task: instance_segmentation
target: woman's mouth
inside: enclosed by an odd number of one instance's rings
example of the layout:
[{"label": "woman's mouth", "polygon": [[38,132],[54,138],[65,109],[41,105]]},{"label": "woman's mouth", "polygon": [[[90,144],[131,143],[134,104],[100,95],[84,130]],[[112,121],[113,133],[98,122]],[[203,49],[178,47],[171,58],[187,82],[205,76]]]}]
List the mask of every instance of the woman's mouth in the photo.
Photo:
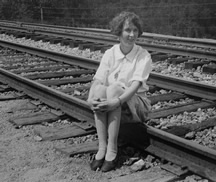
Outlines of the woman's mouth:
[{"label": "woman's mouth", "polygon": [[132,43],[134,42],[134,39],[128,39],[129,42]]}]

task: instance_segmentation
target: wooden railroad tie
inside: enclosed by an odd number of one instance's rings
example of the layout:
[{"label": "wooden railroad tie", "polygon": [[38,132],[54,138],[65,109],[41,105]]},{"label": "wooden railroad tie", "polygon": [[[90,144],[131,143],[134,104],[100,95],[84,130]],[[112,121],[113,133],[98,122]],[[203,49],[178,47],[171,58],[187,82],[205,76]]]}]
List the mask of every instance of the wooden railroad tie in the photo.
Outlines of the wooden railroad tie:
[{"label": "wooden railroad tie", "polygon": [[203,130],[207,128],[210,128],[216,126],[216,117],[211,117],[213,118],[209,118],[199,123],[190,124],[179,126],[173,126],[165,130],[165,131],[181,137],[185,137],[186,134],[190,132],[195,132]]},{"label": "wooden railroad tie", "polygon": [[38,126],[34,129],[34,133],[40,137],[41,137],[42,140],[56,140],[69,138],[74,137],[84,136],[86,135],[95,133],[97,131],[93,128],[89,129],[86,130],[80,127],[74,123],[73,123],[69,125],[65,125],[56,127],[52,127]]},{"label": "wooden railroad tie", "polygon": [[26,97],[26,94],[20,93],[12,93],[10,94],[4,95],[0,95],[0,101],[11,100],[18,99],[22,99],[20,98]]},{"label": "wooden railroad tie", "polygon": [[168,59],[168,62],[171,64],[178,64],[186,62],[190,59],[188,58],[172,58]]},{"label": "wooden railroad tie", "polygon": [[195,101],[195,102],[174,107],[167,109],[159,109],[152,112],[150,112],[149,117],[149,119],[154,119],[163,117],[167,117],[168,115],[177,114],[181,113],[185,111],[191,112],[196,110],[200,108],[202,108],[215,107],[215,103],[210,101]]},{"label": "wooden railroad tie", "polygon": [[208,64],[211,62],[209,61],[203,61],[199,62],[186,62],[185,65],[185,69],[191,69],[196,68],[200,66],[203,66],[204,64]]},{"label": "wooden railroad tie", "polygon": [[16,126],[16,127],[20,127],[26,125],[40,124],[46,122],[53,122],[61,118],[59,117],[61,116],[58,116],[52,113],[48,112],[35,112],[37,113],[32,113],[28,114],[25,116],[20,117],[16,118],[18,117],[9,120],[9,122],[10,122]]},{"label": "wooden railroad tie", "polygon": [[206,73],[215,74],[216,72],[216,64],[212,64],[214,65],[209,65],[203,66],[203,72]]}]

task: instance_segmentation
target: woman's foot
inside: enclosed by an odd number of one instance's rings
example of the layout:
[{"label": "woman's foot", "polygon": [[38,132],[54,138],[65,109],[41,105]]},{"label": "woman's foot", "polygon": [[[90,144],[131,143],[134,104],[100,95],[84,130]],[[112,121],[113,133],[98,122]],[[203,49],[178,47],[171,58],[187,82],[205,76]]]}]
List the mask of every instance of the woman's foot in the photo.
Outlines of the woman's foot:
[{"label": "woman's foot", "polygon": [[107,172],[112,170],[115,169],[116,165],[117,167],[118,157],[118,156],[116,155],[115,159],[111,161],[104,160],[103,164],[101,168],[102,173],[103,172]]},{"label": "woman's foot", "polygon": [[100,147],[95,156],[96,161],[97,160],[99,160],[105,158],[106,153],[106,149],[102,148],[101,150]]},{"label": "woman's foot", "polygon": [[103,158],[99,160],[98,161],[95,157],[94,159],[90,164],[90,166],[91,170],[96,171],[99,167],[99,170],[102,166],[104,162],[105,158]]},{"label": "woman's foot", "polygon": [[101,168],[105,159],[106,149],[102,148],[99,148],[99,149],[94,157],[94,159],[90,164],[91,169],[95,171],[99,168]]}]

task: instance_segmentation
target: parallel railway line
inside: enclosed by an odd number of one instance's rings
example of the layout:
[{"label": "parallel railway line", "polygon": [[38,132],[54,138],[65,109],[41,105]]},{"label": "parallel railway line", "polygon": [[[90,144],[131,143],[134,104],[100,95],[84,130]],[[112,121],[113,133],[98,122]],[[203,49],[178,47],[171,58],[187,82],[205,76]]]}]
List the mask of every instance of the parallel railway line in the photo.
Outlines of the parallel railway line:
[{"label": "parallel railway line", "polygon": [[[79,32],[83,34],[89,34],[91,33],[96,35],[99,34],[111,36],[109,31],[105,29],[101,29],[83,28],[73,27],[52,25],[42,24],[29,23],[23,22],[5,21],[1,20],[0,23],[2,27],[3,25],[2,29],[7,27],[22,27],[30,30],[45,29],[50,29],[62,32],[79,33]],[[169,42],[175,44],[187,45],[191,46],[191,45],[199,47],[201,47],[209,49],[213,48],[214,49],[216,48],[216,44],[214,41],[210,40],[205,40],[201,39],[199,40],[195,39],[178,37],[166,35],[153,34],[149,33],[144,33],[141,38],[145,40],[145,41],[156,42],[167,43]]]},{"label": "parallel railway line", "polygon": [[[81,121],[85,121],[90,122],[91,125],[94,126],[93,114],[85,100],[85,95],[90,85],[83,85],[73,88],[73,87],[65,89],[61,88],[58,90],[55,89],[57,85],[63,85],[79,83],[86,83],[91,81],[92,76],[98,65],[98,62],[84,58],[72,56],[26,46],[4,41],[0,41],[0,46],[31,54],[40,56],[41,58],[20,54],[17,58],[12,56],[1,56],[1,62],[3,63],[0,69],[0,81],[3,82],[16,89],[24,92],[34,98],[38,99],[54,108],[59,109],[68,115],[73,117]],[[189,170],[202,176],[212,180],[216,180],[215,171],[216,156],[214,150],[212,149],[201,146],[174,135],[150,126],[146,128],[141,128],[144,126],[139,126],[140,130],[142,131],[146,130],[149,136],[150,145],[144,149],[155,155],[179,165],[185,167]],[[188,104],[169,111],[167,110],[162,110],[162,112],[158,112],[153,111],[149,116],[153,118],[167,117],[170,113],[174,114],[174,110],[177,114],[185,110],[192,111],[201,108],[210,108],[215,106],[216,87],[214,86],[202,84],[172,77],[168,77],[157,73],[152,73],[148,81],[150,92],[161,88],[175,91],[170,94],[157,97],[150,97],[152,103],[156,103],[162,99],[167,100],[172,99],[176,100],[187,97],[195,98],[195,102],[192,102],[191,106]],[[134,142],[139,148],[143,148],[142,144]],[[82,93],[84,89],[84,95],[77,95],[73,93]],[[46,70],[49,70],[48,74]],[[67,78],[61,78],[65,76]]]},{"label": "parallel railway line", "polygon": [[[167,73],[184,79],[197,80],[211,84],[215,84],[215,78],[214,74],[216,71],[215,59],[207,59],[192,57],[185,56],[181,56],[174,54],[166,54],[158,52],[152,52],[152,58],[154,62],[153,67],[155,68],[152,70],[158,73],[162,73],[166,75]],[[78,50],[77,47],[71,48],[68,46],[62,46],[54,44],[44,43],[40,41],[29,40],[21,39],[16,39],[10,36],[6,36],[2,40],[7,39],[12,42],[16,42],[25,45],[30,45],[36,47],[42,47],[48,50],[61,52],[65,54],[65,53],[69,55],[73,54],[93,59],[98,61],[102,58],[102,53],[98,51],[94,52],[90,52],[88,49]],[[79,48],[84,46],[82,42],[76,44]],[[89,46],[95,46],[92,42]]]},{"label": "parallel railway line", "polygon": [[[104,30],[97,30],[76,28],[59,26],[59,27],[48,25],[26,23],[6,22],[2,21],[0,24],[0,28],[2,29],[2,33],[5,31],[11,34],[15,33],[19,37],[26,36],[29,32],[28,37],[32,35],[41,39],[49,38],[50,37],[57,40],[61,39],[79,40],[85,41],[87,45],[91,42],[101,45],[102,44],[109,46],[117,42],[118,42],[115,37],[111,35],[108,31]],[[205,41],[197,40],[186,38],[176,38],[169,36],[151,35],[147,34],[142,36],[138,41],[138,45],[139,44],[150,51],[154,51],[159,52],[168,53],[186,56],[205,58],[207,58],[215,60],[215,55],[216,43],[213,41]],[[11,30],[15,31],[20,33],[11,32]]]},{"label": "parallel railway line", "polygon": [[[37,24],[31,29],[35,28],[34,32],[29,35],[26,31],[27,26],[32,26],[35,24],[21,24],[22,26],[20,27],[20,24],[13,23],[14,27],[22,28],[24,32],[20,35],[19,33],[13,35],[16,37],[23,37],[30,38],[36,41],[40,40],[44,42],[57,43],[61,43],[61,45],[68,45],[71,47],[77,47],[82,50],[88,48],[92,51],[97,50],[105,50],[113,44],[116,43],[116,40],[112,38],[104,36],[98,33],[98,29],[93,35],[84,33],[77,33],[77,31],[68,33],[67,30],[70,28],[66,26],[64,30],[63,27],[51,28],[52,26],[48,25],[50,28],[47,32],[47,28],[41,27]],[[193,48],[195,45],[191,48],[186,48],[183,46],[170,46],[145,42],[140,41],[139,44],[151,52],[153,60],[160,61],[167,60],[171,63],[176,65],[177,64],[185,63],[185,69],[195,69],[200,66],[202,70],[206,72],[215,73],[216,69],[215,60],[216,54],[214,50],[209,50],[210,45],[215,43],[210,41],[205,42],[210,44],[207,45],[208,49],[201,50],[198,48]],[[10,30],[11,26],[6,29]],[[195,75],[199,77],[199,73]],[[191,41],[187,43],[192,44]],[[9,32],[5,32],[10,34]],[[52,31],[49,30],[53,29]]]}]

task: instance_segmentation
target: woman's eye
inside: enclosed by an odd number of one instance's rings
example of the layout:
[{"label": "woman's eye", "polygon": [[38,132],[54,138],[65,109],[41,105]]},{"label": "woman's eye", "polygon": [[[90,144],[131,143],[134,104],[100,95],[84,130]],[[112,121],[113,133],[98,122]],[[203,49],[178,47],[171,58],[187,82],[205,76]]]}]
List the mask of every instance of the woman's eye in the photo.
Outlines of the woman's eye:
[{"label": "woman's eye", "polygon": [[138,29],[125,29],[126,32],[129,33],[133,31],[135,33],[139,32],[138,31]]},{"label": "woman's eye", "polygon": [[131,32],[131,30],[129,29],[125,29],[126,32]]}]

